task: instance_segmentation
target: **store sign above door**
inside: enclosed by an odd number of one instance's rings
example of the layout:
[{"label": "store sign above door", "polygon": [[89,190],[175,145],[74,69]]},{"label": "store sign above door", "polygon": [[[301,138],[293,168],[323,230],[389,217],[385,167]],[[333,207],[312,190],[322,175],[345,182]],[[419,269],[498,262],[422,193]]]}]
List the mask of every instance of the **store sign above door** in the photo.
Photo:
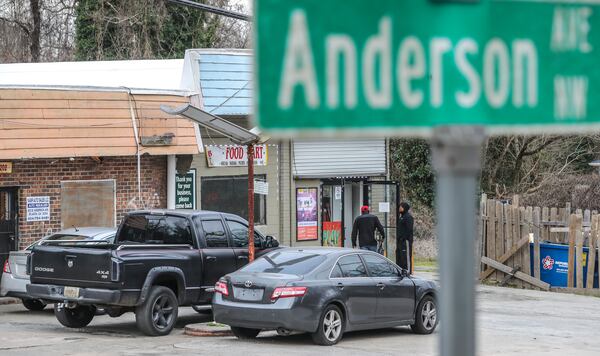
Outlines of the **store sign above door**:
[{"label": "store sign above door", "polygon": [[370,131],[402,134],[429,133],[432,127],[443,125],[487,125],[492,132],[577,131],[586,126],[600,126],[600,94],[600,0],[484,0],[478,1],[410,0],[378,0],[375,5],[372,0],[302,0],[296,1],[256,0],[257,50],[257,97],[256,117],[261,128],[273,131],[320,131],[332,129],[360,132]]},{"label": "store sign above door", "polygon": [[0,162],[0,174],[8,174],[12,173],[12,162]]},{"label": "store sign above door", "polygon": [[[246,167],[248,162],[247,157],[247,151],[245,146],[233,145],[207,145],[205,148],[208,166],[212,168],[221,167]],[[268,162],[268,156],[267,145],[255,145],[254,162],[255,166],[266,166]]]}]

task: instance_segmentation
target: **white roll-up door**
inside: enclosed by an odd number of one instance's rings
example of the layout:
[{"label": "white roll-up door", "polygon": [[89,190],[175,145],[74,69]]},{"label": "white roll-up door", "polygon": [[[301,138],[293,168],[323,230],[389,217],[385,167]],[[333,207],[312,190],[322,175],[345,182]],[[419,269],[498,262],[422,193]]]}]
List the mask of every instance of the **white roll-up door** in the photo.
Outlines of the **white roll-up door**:
[{"label": "white roll-up door", "polygon": [[294,175],[297,177],[308,178],[347,177],[378,176],[386,175],[386,148],[385,139],[362,139],[360,140],[321,140],[317,141],[307,140],[294,141],[293,164]]}]

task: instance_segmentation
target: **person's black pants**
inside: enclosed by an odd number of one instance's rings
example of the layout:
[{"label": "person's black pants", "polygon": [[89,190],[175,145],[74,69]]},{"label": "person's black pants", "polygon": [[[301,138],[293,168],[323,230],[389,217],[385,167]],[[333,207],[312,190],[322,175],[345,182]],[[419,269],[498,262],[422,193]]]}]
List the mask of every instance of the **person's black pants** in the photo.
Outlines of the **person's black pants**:
[{"label": "person's black pants", "polygon": [[408,270],[410,266],[411,274],[414,268],[410,264],[412,263],[413,243],[414,242],[404,239],[397,240],[396,255],[396,263],[401,267]]}]

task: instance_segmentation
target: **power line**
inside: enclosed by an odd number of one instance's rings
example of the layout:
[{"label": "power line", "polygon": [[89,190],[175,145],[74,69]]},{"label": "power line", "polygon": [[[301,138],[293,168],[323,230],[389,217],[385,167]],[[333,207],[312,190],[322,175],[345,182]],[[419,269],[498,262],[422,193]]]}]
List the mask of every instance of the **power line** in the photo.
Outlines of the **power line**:
[{"label": "power line", "polygon": [[231,11],[210,5],[204,4],[189,0],[165,0],[178,5],[187,6],[202,10],[224,16],[232,18],[249,22],[253,22],[252,16],[251,16],[237,12]]}]

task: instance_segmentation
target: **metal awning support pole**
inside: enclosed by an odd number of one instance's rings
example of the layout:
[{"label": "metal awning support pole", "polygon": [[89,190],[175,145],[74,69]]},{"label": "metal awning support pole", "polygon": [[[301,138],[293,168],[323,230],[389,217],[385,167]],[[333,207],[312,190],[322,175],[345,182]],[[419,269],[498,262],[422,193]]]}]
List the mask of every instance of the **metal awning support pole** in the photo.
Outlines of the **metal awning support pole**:
[{"label": "metal awning support pole", "polygon": [[248,221],[249,225],[248,234],[248,252],[249,262],[254,261],[255,254],[254,237],[254,143],[247,144],[248,175]]},{"label": "metal awning support pole", "polygon": [[485,138],[484,128],[478,127],[441,127],[435,129],[431,145],[433,167],[437,174],[436,184],[437,235],[439,240],[441,285],[440,298],[441,329],[440,356],[475,356],[475,269],[474,246],[476,235],[476,202],[477,178],[480,173],[482,144]]}]

